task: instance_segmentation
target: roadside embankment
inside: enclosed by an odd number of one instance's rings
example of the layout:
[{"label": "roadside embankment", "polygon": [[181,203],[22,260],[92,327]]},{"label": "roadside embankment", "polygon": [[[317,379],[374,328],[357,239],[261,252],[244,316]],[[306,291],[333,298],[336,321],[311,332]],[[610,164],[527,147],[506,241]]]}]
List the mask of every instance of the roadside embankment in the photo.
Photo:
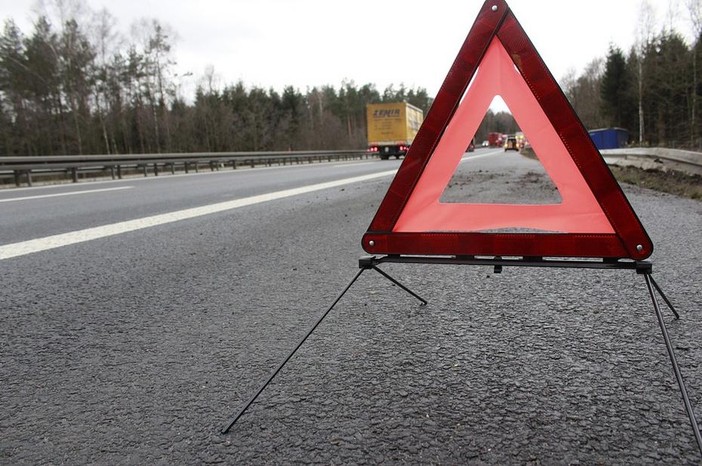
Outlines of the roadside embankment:
[{"label": "roadside embankment", "polygon": [[[702,154],[666,149],[620,149],[601,152],[614,175],[620,183],[625,183],[693,199],[702,200],[702,175],[698,174],[698,170],[702,169]],[[536,158],[534,151],[530,148],[524,148],[521,152],[525,157]],[[699,161],[695,162],[695,156],[699,156]]]}]

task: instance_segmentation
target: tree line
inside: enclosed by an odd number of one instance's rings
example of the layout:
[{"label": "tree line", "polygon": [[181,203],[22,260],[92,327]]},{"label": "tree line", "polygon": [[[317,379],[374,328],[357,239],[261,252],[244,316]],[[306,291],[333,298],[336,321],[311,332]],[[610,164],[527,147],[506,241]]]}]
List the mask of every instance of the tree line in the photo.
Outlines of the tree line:
[{"label": "tree line", "polygon": [[[39,16],[30,35],[25,35],[12,20],[6,20],[0,39],[0,155],[106,154],[337,149],[366,147],[365,107],[367,103],[405,101],[427,111],[432,101],[425,89],[391,85],[380,92],[373,84],[358,85],[345,81],[338,87],[327,85],[301,91],[288,85],[281,93],[274,90],[247,86],[242,82],[217,87],[212,68],[206,71],[192,97],[186,99],[179,90],[180,77],[174,73],[173,32],[156,20],[141,21],[133,26],[128,40],[116,33],[114,19],[106,10],[94,15],[86,24],[72,17],[55,27],[47,16]],[[71,2],[55,2],[60,7]],[[63,10],[59,16],[70,16]]]},{"label": "tree line", "polygon": [[[289,85],[280,92],[239,82],[218,87],[213,69],[206,70],[192,96],[182,96],[181,79],[175,72],[174,32],[156,20],[143,20],[133,24],[128,39],[116,31],[116,21],[107,10],[80,15],[66,9],[67,5],[85,5],[80,1],[54,1],[55,13],[38,16],[29,35],[22,32],[12,19],[6,21],[0,37],[0,155],[106,154],[337,149],[360,149],[366,146],[365,107],[367,103],[406,101],[422,109],[426,114],[433,101],[425,89],[392,85],[381,91],[373,84],[341,83],[339,87],[328,85],[309,88],[303,92]],[[613,44],[605,58],[595,60],[579,75],[572,73],[562,81],[564,91],[587,128],[615,126],[631,131],[634,143],[701,148],[702,85],[699,78],[700,53],[699,39],[691,46],[673,29],[642,38],[627,54]],[[480,142],[492,131],[511,133],[518,129],[509,113],[489,111],[475,138]]]},{"label": "tree line", "polygon": [[670,27],[655,33],[655,24],[644,0],[636,43],[627,52],[612,43],[605,58],[594,59],[579,76],[571,72],[562,82],[562,87],[573,106],[587,128],[619,127],[629,130],[632,144],[686,148],[698,150],[702,149],[702,83],[699,69],[702,64],[702,0],[687,0],[687,7],[695,41],[689,46],[682,34]]}]

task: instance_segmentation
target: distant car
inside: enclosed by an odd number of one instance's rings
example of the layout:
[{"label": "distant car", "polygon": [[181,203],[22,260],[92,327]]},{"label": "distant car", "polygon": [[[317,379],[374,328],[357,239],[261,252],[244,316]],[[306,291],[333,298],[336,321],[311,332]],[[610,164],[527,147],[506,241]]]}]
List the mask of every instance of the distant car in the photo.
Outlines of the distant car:
[{"label": "distant car", "polygon": [[505,142],[504,147],[505,151],[512,150],[518,151],[520,150],[518,142],[516,137],[508,137]]},{"label": "distant car", "polygon": [[482,142],[482,147],[489,147],[489,141],[486,140]]}]

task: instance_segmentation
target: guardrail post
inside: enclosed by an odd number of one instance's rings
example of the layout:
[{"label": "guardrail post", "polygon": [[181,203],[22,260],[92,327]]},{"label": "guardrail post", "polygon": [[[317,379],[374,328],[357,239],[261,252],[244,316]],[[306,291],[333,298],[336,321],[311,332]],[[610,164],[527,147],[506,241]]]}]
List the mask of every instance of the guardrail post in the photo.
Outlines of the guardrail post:
[{"label": "guardrail post", "polygon": [[27,181],[28,186],[33,186],[32,180],[31,169],[25,171],[26,175]]},{"label": "guardrail post", "polygon": [[21,184],[20,175],[21,172],[18,170],[14,170],[14,175],[15,183],[17,187],[20,187]]},{"label": "guardrail post", "polygon": [[78,182],[78,178],[77,167],[72,167],[71,170],[71,174],[72,180],[75,184],[76,183]]},{"label": "guardrail post", "polygon": [[143,171],[144,177],[147,177],[148,171],[148,165],[149,164],[145,163],[143,165]]},{"label": "guardrail post", "polygon": [[117,173],[118,179],[122,179],[122,169],[121,165],[118,165],[117,168]]},{"label": "guardrail post", "polygon": [[154,163],[154,175],[157,176],[159,175],[158,164],[159,163]]},{"label": "guardrail post", "polygon": [[171,169],[171,174],[174,175],[175,175],[176,171],[175,167],[175,163],[171,163],[170,165]]},{"label": "guardrail post", "polygon": [[236,160],[232,160],[232,166],[233,170],[237,169],[237,165]]},{"label": "guardrail post", "polygon": [[115,167],[116,166],[112,165],[108,168],[110,168],[111,177],[114,181],[115,179]]}]

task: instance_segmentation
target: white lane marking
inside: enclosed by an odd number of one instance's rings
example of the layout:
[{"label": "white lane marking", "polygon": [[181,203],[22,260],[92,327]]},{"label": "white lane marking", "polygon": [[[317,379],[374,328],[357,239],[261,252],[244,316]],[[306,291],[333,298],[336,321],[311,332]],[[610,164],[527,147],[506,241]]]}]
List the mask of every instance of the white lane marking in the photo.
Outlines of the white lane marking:
[{"label": "white lane marking", "polygon": [[0,246],[0,260],[21,256],[83,242],[170,223],[266,202],[365,181],[393,175],[398,171],[396,169],[387,171],[291,189],[234,200],[138,219],[111,224],[27,241]]},{"label": "white lane marking", "polygon": [[67,196],[87,194],[120,190],[131,189],[134,187],[132,186],[126,186],[122,187],[108,188],[89,190],[79,191],[63,193],[59,193],[40,195],[22,197],[16,198],[0,199],[0,203],[21,201],[38,199],[47,198]]},{"label": "white lane marking", "polygon": [[492,156],[504,152],[501,150],[496,150],[484,154],[472,155],[466,155],[461,159],[461,163],[481,158]]}]

